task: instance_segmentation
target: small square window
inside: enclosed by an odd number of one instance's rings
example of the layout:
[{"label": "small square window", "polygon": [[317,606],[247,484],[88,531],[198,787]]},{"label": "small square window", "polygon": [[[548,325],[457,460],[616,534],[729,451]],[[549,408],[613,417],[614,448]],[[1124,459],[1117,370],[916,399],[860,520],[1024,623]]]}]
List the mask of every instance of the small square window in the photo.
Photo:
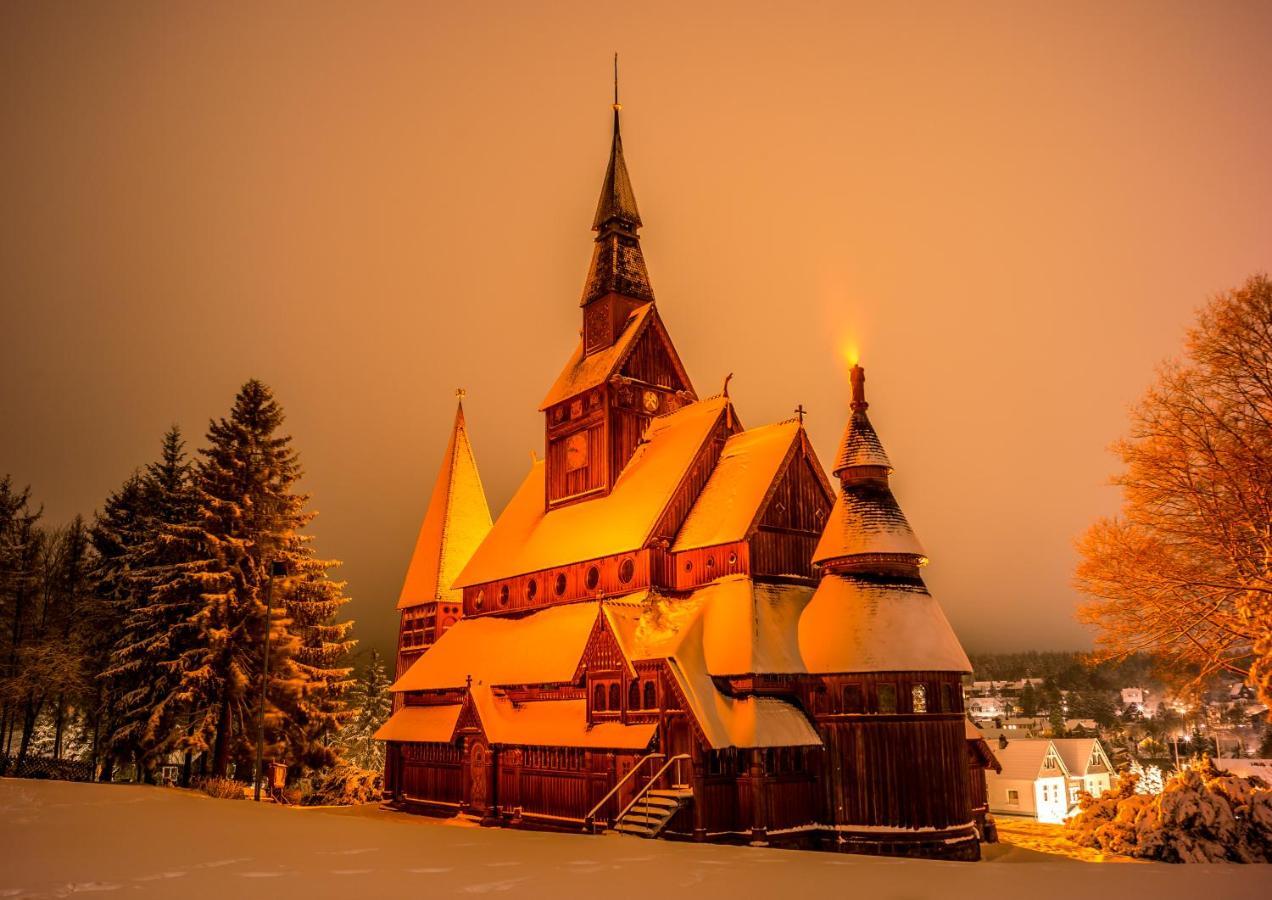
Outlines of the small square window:
[{"label": "small square window", "polygon": [[897,692],[896,685],[892,683],[883,683],[878,685],[877,690],[877,711],[882,714],[892,714],[896,712],[897,708]]}]

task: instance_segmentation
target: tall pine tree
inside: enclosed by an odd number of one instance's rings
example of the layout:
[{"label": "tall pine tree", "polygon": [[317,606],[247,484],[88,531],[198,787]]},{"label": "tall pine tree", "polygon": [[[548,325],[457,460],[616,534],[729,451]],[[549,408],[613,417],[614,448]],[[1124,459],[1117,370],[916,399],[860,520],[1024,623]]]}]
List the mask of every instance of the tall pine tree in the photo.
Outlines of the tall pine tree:
[{"label": "tall pine tree", "polygon": [[[266,385],[253,379],[240,389],[229,417],[212,422],[197,470],[195,523],[166,528],[165,538],[185,559],[170,569],[153,594],[170,605],[188,605],[194,609],[188,619],[198,635],[175,659],[181,687],[171,697],[188,711],[188,729],[182,743],[190,749],[210,752],[212,775],[225,776],[232,762],[250,768],[254,749],[256,707],[260,693],[266,628],[270,636],[270,677],[267,692],[266,735],[269,757],[298,766],[321,766],[334,761],[330,738],[349,716],[339,699],[348,686],[349,669],[342,664],[353,642],[348,638],[353,623],[336,621],[337,611],[346,603],[341,584],[330,581],[326,572],[337,563],[315,557],[309,536],[301,533],[316,514],[305,509],[309,497],[294,491],[302,471],[290,437],[279,433],[285,415]],[[265,599],[269,568],[275,561],[283,564],[288,575],[275,586],[273,611],[267,622]]]}]

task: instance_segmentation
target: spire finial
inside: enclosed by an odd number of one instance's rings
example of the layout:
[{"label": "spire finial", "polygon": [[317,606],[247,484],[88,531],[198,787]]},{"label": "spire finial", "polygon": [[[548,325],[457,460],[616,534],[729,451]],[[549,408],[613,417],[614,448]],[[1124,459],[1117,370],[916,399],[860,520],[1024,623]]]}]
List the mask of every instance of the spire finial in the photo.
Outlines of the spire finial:
[{"label": "spire finial", "polygon": [[864,411],[869,407],[865,395],[865,378],[864,369],[858,364],[854,364],[850,370],[850,378],[852,399],[850,408],[855,412]]},{"label": "spire finial", "polygon": [[619,102],[618,85],[618,53],[616,51],[614,57],[614,94],[613,109],[617,112],[622,108]]},{"label": "spire finial", "polygon": [[466,389],[462,387],[458,387],[455,391],[455,395],[461,403],[466,397],[467,393]]}]

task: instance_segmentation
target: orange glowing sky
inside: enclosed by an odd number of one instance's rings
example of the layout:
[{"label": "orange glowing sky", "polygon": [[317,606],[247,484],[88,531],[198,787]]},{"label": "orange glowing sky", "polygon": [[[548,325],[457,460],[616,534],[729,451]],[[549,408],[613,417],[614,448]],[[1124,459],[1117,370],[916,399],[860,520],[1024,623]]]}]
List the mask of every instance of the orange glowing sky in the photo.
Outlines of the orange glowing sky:
[{"label": "orange glowing sky", "polygon": [[829,459],[847,415],[846,356],[857,349],[868,372],[871,415],[897,469],[893,487],[933,561],[924,574],[969,649],[1087,647],[1090,638],[1072,619],[1072,540],[1094,516],[1115,509],[1107,444],[1205,296],[1272,267],[1272,3],[597,4],[11,3],[0,8],[0,294],[2,306],[0,470],[31,486],[53,523],[90,510],[157,449],[161,432],[175,420],[196,442],[249,376],[275,387],[306,465],[321,553],[342,558],[361,638],[384,648],[397,627],[394,604],[447,435],[457,384],[468,388],[468,421],[493,509],[505,504],[542,440],[537,403],[575,344],[590,224],[608,145],[611,53],[621,52],[625,149],[644,221],[644,249],[662,313],[701,394],[713,394],[732,371],[731,392],[748,426],[786,417],[801,402],[822,461]]}]

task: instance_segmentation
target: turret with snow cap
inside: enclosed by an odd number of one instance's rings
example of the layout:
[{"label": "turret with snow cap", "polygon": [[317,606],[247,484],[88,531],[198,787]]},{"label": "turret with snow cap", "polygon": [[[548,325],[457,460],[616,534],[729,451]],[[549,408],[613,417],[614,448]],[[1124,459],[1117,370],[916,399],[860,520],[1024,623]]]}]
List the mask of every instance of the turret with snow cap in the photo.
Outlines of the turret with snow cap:
[{"label": "turret with snow cap", "polygon": [[841,490],[813,556],[813,562],[828,571],[863,572],[917,577],[917,568],[927,563],[925,554],[890,489],[889,481],[892,465],[867,414],[868,404],[865,394],[865,371],[860,365],[853,365],[850,375],[852,389],[851,416],[840,443],[833,470],[841,485]]}]

